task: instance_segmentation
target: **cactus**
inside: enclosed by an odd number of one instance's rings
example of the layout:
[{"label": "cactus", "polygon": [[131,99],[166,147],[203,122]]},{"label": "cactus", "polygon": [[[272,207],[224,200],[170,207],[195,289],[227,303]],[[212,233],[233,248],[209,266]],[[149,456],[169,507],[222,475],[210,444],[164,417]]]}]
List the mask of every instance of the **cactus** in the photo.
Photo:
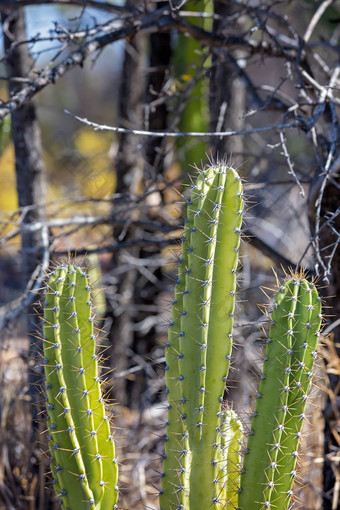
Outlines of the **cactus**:
[{"label": "cactus", "polygon": [[[175,83],[179,114],[178,128],[181,132],[196,131],[205,132],[209,130],[209,81],[206,73],[211,64],[211,60],[202,51],[202,45],[193,38],[188,38],[186,34],[179,33],[173,48],[173,55],[174,71],[176,79]],[[201,138],[188,140],[179,137],[176,141],[181,165],[186,165],[204,158],[208,148],[207,141]],[[204,12],[212,14],[213,10],[213,2],[209,0],[189,0],[185,6],[185,10],[193,12]],[[191,23],[200,29],[212,30],[212,21],[207,17],[194,17],[189,18]]]},{"label": "cactus", "polygon": [[[223,508],[243,510],[288,509],[293,495],[293,486],[296,476],[299,444],[312,377],[317,344],[321,323],[321,302],[314,283],[309,282],[303,273],[289,275],[278,289],[272,312],[263,370],[242,467],[243,427],[235,412],[225,406],[223,398],[231,360],[237,270],[243,208],[242,184],[236,171],[220,163],[199,171],[188,203],[181,254],[166,348],[165,382],[168,401],[168,414],[160,506],[161,510],[219,510]],[[52,272],[48,283],[44,308],[44,347],[49,440],[54,487],[63,509],[82,509],[91,506],[97,510],[108,510],[116,507],[118,495],[117,482],[118,471],[114,444],[104,406],[100,385],[89,283],[86,274],[77,266],[61,265]]]},{"label": "cactus", "polygon": [[44,306],[44,364],[46,383],[49,440],[49,447],[52,455],[51,468],[54,478],[55,489],[63,509],[76,510],[92,506],[95,510],[112,509],[117,502],[118,494],[117,483],[118,467],[115,455],[115,447],[104,405],[98,372],[98,363],[89,285],[86,274],[78,267],[70,265],[56,267],[50,276],[46,292],[46,300]]},{"label": "cactus", "polygon": [[182,252],[172,308],[172,318],[169,328],[169,340],[166,347],[166,390],[169,404],[160,505],[162,510],[200,510],[224,508],[246,510],[272,508],[286,510],[292,497],[298,451],[307,398],[310,390],[316,348],[321,322],[321,302],[314,284],[307,281],[303,274],[292,274],[278,290],[272,314],[272,323],[266,345],[267,349],[256,405],[242,470],[239,445],[242,440],[242,426],[236,415],[223,410],[223,395],[231,357],[233,320],[235,301],[237,259],[243,208],[241,183],[236,171],[221,164],[199,171],[197,181],[192,188],[185,221]]},{"label": "cactus", "polygon": [[272,312],[272,322],[266,344],[266,352],[263,371],[256,400],[256,406],[251,425],[251,429],[244,461],[239,502],[239,509],[246,510],[250,508],[255,510],[264,508],[287,509],[293,494],[292,488],[296,474],[296,465],[298,457],[298,448],[312,376],[317,343],[322,319],[321,310],[321,302],[314,284],[307,281],[303,274],[297,274],[287,279],[283,285],[279,287]]},{"label": "cactus", "polygon": [[232,169],[223,165],[210,167],[199,172],[196,184],[192,185],[191,196],[187,210],[179,272],[172,309],[172,321],[169,328],[169,340],[166,351],[166,383],[169,405],[162,488],[160,504],[162,510],[181,508],[223,508],[226,502],[223,497],[225,481],[220,472],[223,461],[223,452],[220,445],[221,437],[221,414],[224,390],[230,364],[235,303],[236,279],[243,207],[242,186],[239,175]]}]

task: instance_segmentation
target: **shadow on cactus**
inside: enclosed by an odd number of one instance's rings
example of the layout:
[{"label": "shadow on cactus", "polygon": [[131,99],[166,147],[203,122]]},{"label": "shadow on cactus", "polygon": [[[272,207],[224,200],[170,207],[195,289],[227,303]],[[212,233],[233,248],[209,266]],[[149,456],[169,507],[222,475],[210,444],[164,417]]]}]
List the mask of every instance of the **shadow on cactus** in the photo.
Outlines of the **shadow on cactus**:
[{"label": "shadow on cactus", "polygon": [[[225,407],[223,400],[232,352],[237,269],[243,211],[243,192],[241,180],[236,171],[221,163],[199,171],[187,207],[181,256],[175,289],[166,355],[165,377],[168,408],[160,510],[218,510],[222,509],[257,510],[266,509],[287,510],[292,500],[299,453],[299,443],[312,381],[317,344],[322,320],[320,299],[314,283],[308,281],[304,274],[292,274],[278,287],[273,307],[261,379],[246,449],[241,450],[244,438],[242,425],[235,412]],[[45,305],[44,344],[48,423],[55,489],[63,509],[73,510],[91,507],[100,510],[110,510],[115,507],[118,498],[117,481],[118,472],[114,445],[101,394],[91,309],[90,290],[86,274],[77,266],[61,265],[52,272],[47,288]]]}]

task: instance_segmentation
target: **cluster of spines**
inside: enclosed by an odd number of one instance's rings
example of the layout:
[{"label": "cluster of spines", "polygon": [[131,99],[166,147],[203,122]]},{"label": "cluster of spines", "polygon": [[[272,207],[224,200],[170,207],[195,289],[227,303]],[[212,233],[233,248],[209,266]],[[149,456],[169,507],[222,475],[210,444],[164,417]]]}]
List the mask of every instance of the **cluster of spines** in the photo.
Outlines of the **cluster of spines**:
[{"label": "cluster of spines", "polygon": [[113,438],[101,391],[96,350],[96,339],[89,284],[86,273],[79,267],[70,265],[61,265],[51,273],[46,289],[43,331],[44,365],[46,380],[46,388],[49,442],[54,487],[62,508],[72,510],[92,507],[96,509],[113,508],[119,498],[117,485],[118,469]]},{"label": "cluster of spines", "polygon": [[296,465],[298,460],[302,426],[305,419],[305,409],[311,387],[316,350],[322,320],[321,309],[321,299],[314,284],[300,274],[287,278],[283,285],[278,288],[271,318],[272,319],[266,346],[263,371],[256,400],[256,409],[253,416],[242,472],[239,505],[240,510],[254,509],[281,508],[287,509],[293,496],[293,487],[297,472]]},{"label": "cluster of spines", "polygon": [[216,446],[220,441],[220,425],[223,397],[230,364],[235,303],[236,275],[243,209],[243,193],[241,181],[236,171],[223,165],[217,165],[199,171],[197,179],[191,190],[191,196],[187,206],[181,257],[172,308],[172,319],[169,329],[169,339],[166,350],[166,384],[169,404],[162,488],[160,499],[162,510],[179,510],[183,508],[198,508],[208,505],[215,509],[224,507],[225,502],[226,470],[220,468],[224,461],[222,449]]}]

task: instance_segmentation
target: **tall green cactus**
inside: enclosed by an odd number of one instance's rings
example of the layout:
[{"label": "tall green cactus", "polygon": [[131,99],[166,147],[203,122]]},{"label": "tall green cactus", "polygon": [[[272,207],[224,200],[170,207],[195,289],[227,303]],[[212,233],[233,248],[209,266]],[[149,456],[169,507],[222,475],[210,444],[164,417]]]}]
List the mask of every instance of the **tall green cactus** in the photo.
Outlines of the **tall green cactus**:
[{"label": "tall green cactus", "polygon": [[[321,304],[315,285],[307,280],[303,274],[289,275],[278,289],[273,307],[262,376],[242,468],[243,427],[234,411],[225,407],[223,400],[231,359],[237,270],[243,208],[242,182],[235,170],[221,163],[199,171],[188,203],[180,263],[167,345],[165,378],[168,401],[168,416],[160,504],[161,510],[219,510],[223,508],[243,510],[288,510],[292,498],[299,444],[312,377],[317,343],[322,319]],[[92,507],[98,510],[110,510],[116,506],[118,496],[117,481],[118,470],[114,444],[100,389],[89,285],[86,274],[77,266],[61,265],[52,272],[48,283],[44,308],[44,346],[49,439],[55,488],[63,509],[73,510]]]},{"label": "tall green cactus", "polygon": [[242,184],[238,175],[233,169],[222,166],[212,166],[199,172],[197,180],[192,187],[190,200],[188,204],[179,272],[172,309],[172,321],[169,328],[169,340],[166,351],[166,383],[169,406],[162,489],[160,500],[162,510],[178,508],[223,508],[226,502],[223,496],[225,481],[220,471],[223,460],[223,453],[220,446],[221,414],[224,390],[230,364],[232,344],[232,334],[235,304],[236,278],[243,208]]},{"label": "tall green cactus", "polygon": [[49,440],[49,445],[52,457],[51,468],[54,478],[55,489],[63,509],[77,510],[91,506],[97,510],[112,509],[117,502],[118,494],[117,483],[118,469],[113,438],[101,391],[96,350],[96,337],[94,331],[91,296],[87,276],[79,267],[70,265],[56,267],[50,276],[46,292],[46,300],[44,306],[44,347]]}]

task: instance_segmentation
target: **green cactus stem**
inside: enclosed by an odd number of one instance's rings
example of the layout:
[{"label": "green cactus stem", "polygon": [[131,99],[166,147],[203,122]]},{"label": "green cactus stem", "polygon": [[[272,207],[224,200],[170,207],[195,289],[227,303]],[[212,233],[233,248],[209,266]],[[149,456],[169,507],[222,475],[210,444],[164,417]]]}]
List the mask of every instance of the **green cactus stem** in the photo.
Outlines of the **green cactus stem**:
[{"label": "green cactus stem", "polygon": [[161,510],[221,508],[225,506],[227,476],[221,478],[221,465],[224,461],[221,443],[221,417],[223,397],[230,364],[235,303],[236,275],[243,209],[243,195],[242,184],[236,171],[222,164],[199,171],[196,183],[192,186],[185,224],[181,259],[172,310],[172,319],[169,329],[169,339],[166,351],[166,382],[169,404],[162,490],[160,500]]},{"label": "green cactus stem", "polygon": [[63,509],[79,510],[91,507],[97,510],[105,510],[114,508],[118,498],[117,480],[118,469],[113,438],[101,391],[98,364],[90,288],[87,276],[80,267],[69,265],[61,265],[55,269],[49,277],[44,308],[44,367],[46,379],[46,387],[49,441],[51,456],[51,470],[53,474],[56,493]]},{"label": "green cactus stem", "polygon": [[314,284],[307,281],[303,274],[288,277],[277,293],[272,314],[272,322],[267,340],[263,371],[256,401],[256,409],[253,416],[243,468],[239,504],[240,510],[257,510],[271,508],[281,510],[288,509],[292,497],[301,431],[305,416],[305,410],[310,390],[317,343],[322,320],[321,311],[321,300]]},{"label": "green cactus stem", "polygon": [[221,471],[221,478],[225,481],[223,490],[224,492],[222,499],[226,502],[226,508],[237,508],[238,504],[238,493],[240,485],[241,455],[240,451],[243,441],[243,426],[236,413],[232,410],[226,410],[221,412],[221,439],[222,461],[220,465]]}]

